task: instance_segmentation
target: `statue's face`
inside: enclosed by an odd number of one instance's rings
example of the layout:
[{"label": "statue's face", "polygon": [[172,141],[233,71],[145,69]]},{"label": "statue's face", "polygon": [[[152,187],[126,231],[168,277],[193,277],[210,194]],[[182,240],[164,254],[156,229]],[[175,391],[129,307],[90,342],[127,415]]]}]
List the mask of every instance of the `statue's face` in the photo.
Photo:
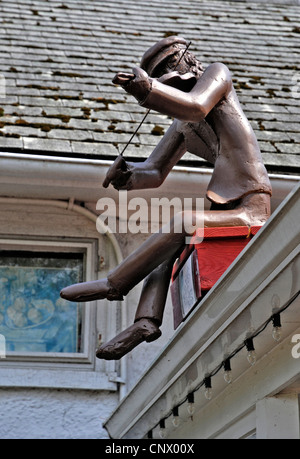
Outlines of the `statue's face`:
[{"label": "statue's face", "polygon": [[182,53],[179,52],[166,59],[159,65],[155,69],[155,70],[151,76],[158,79],[162,83],[167,85],[172,86],[185,92],[189,92],[193,87],[197,80],[197,76],[191,72],[191,67],[185,58],[182,58]]},{"label": "statue's face", "polygon": [[182,74],[181,75],[178,71],[174,71],[172,72],[168,72],[159,78],[158,77],[158,81],[162,83],[176,88],[182,90],[180,91],[189,92],[193,88],[197,80],[196,76],[192,73],[190,72]]},{"label": "statue's face", "polygon": [[184,59],[181,59],[182,54],[181,53],[177,53],[162,61],[162,63],[156,67],[152,75],[151,76],[155,78],[158,78],[164,75],[175,71],[181,74],[189,73],[190,71],[190,66],[186,63]]},{"label": "statue's face", "polygon": [[176,71],[180,74],[185,74],[190,72],[190,67],[185,60],[181,52],[176,54],[172,56],[167,60],[165,68],[168,73],[175,71]]}]

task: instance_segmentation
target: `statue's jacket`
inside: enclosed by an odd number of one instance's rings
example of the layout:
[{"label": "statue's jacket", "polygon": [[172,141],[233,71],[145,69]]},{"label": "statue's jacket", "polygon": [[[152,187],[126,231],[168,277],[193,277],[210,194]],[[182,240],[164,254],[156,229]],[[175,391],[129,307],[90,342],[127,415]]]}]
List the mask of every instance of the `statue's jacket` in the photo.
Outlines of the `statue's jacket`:
[{"label": "statue's jacket", "polygon": [[[175,118],[171,128],[172,136],[181,136],[185,144],[185,150],[202,158],[215,166],[207,190],[207,198],[214,203],[223,204],[238,200],[251,193],[263,193],[272,194],[271,184],[265,167],[263,163],[259,146],[253,130],[241,107],[231,81],[229,70],[222,64],[217,63],[210,66],[211,74],[205,77],[207,70],[199,79],[189,94],[153,79],[151,91],[146,99],[141,105],[159,111]],[[225,90],[224,79],[226,79],[229,90]]]}]

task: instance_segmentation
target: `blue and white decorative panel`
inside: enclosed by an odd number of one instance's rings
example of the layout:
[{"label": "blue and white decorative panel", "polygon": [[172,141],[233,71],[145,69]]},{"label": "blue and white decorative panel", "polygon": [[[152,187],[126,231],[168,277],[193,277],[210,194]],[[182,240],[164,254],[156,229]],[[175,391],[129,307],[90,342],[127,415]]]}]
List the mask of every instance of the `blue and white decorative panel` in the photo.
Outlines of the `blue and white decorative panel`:
[{"label": "blue and white decorative panel", "polygon": [[81,282],[83,278],[83,255],[78,253],[68,254],[24,252],[0,252],[0,334],[4,336],[6,341],[6,351],[24,352],[69,353],[80,352],[81,316],[81,308],[79,304],[67,301],[60,298],[61,289],[71,284]]}]

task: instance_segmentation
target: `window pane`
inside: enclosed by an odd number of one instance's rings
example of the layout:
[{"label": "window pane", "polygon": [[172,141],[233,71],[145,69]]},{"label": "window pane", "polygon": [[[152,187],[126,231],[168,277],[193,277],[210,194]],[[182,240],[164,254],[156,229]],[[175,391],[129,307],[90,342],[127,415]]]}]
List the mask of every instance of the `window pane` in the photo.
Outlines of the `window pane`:
[{"label": "window pane", "polygon": [[60,292],[63,287],[83,281],[83,253],[58,253],[11,251],[0,251],[0,332],[6,339],[6,351],[27,352],[80,352],[81,330],[81,308],[80,304],[66,301],[60,298]]}]

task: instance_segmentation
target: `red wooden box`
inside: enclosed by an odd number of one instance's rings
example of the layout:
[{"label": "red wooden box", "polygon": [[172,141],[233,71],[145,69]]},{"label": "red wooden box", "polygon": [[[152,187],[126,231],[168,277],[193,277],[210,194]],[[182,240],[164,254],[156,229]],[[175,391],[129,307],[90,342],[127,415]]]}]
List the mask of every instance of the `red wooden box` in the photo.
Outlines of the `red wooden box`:
[{"label": "red wooden box", "polygon": [[[261,227],[256,225],[250,228],[245,226],[239,227],[218,227],[199,229],[196,234],[191,243],[183,252],[174,265],[172,276],[171,293],[173,306],[174,324],[174,328],[176,329],[203,297],[213,286],[227,269],[239,254]],[[197,235],[201,238],[202,242],[197,242]]]}]

